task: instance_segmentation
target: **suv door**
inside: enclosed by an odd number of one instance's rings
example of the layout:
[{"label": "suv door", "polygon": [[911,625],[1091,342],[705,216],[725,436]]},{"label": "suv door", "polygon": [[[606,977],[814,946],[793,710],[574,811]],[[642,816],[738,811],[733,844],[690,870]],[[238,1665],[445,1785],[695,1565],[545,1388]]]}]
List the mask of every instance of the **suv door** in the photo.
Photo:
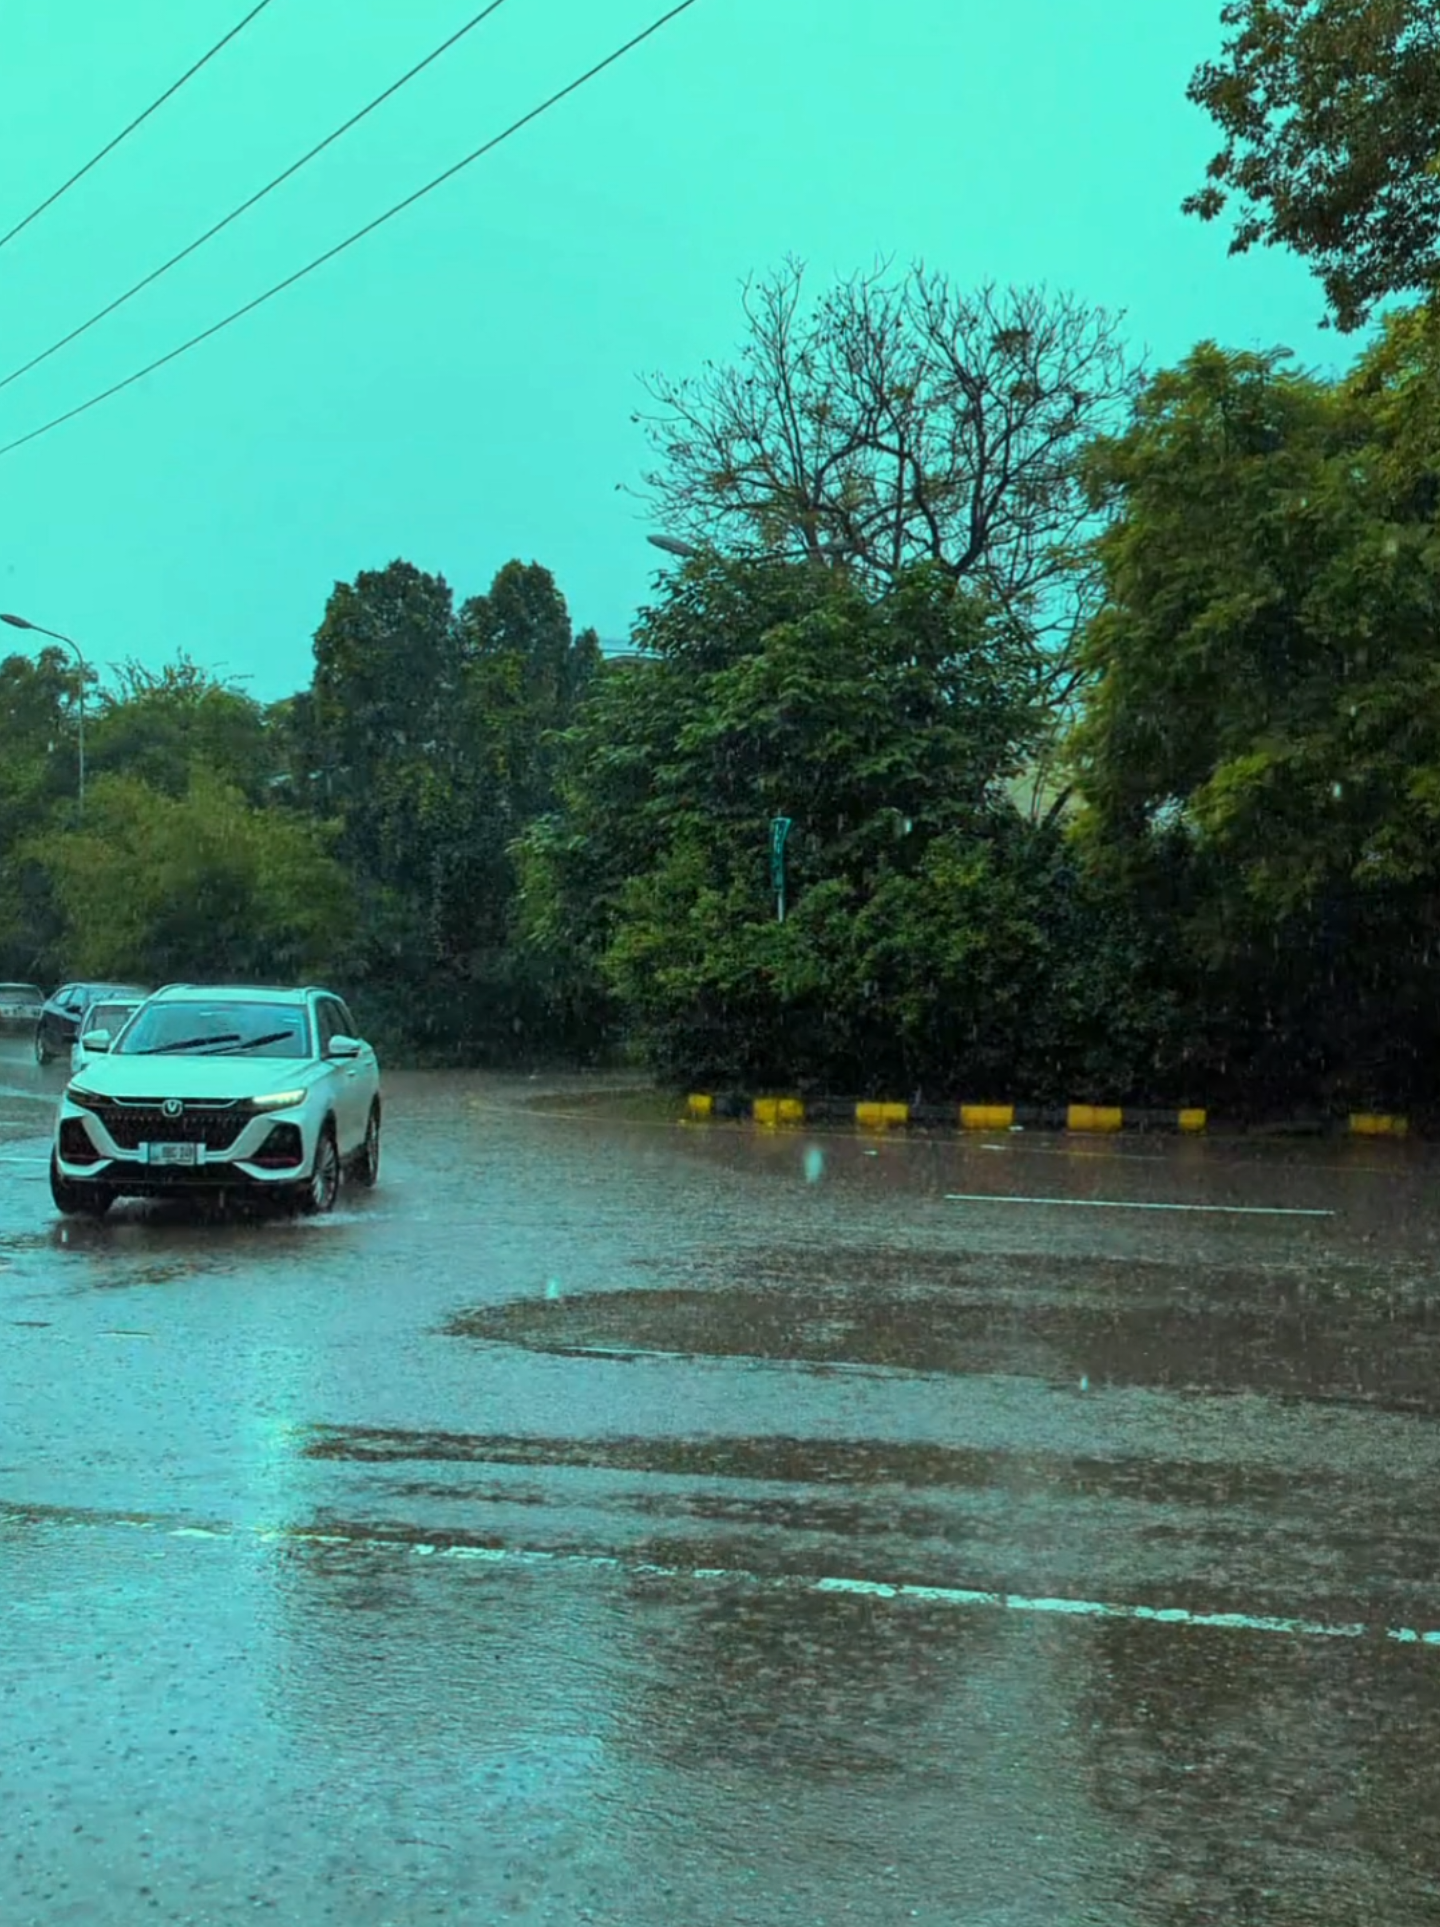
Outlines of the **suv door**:
[{"label": "suv door", "polygon": [[333,998],[340,1012],[343,1034],[353,1037],[362,1043],[363,1048],[357,1060],[355,1085],[358,1102],[358,1130],[362,1138],[368,1125],[370,1108],[379,1091],[379,1066],[375,1051],[363,1038],[354,1021],[350,1008],[338,998]]},{"label": "suv door", "polygon": [[331,1060],[326,1056],[331,1037],[347,1034],[345,1014],[337,999],[323,995],[316,1002],[317,1041],[320,1055],[326,1062],[335,1111],[339,1149],[342,1158],[349,1158],[358,1147],[364,1132],[367,1110],[365,1089],[359,1074],[359,1060]]}]

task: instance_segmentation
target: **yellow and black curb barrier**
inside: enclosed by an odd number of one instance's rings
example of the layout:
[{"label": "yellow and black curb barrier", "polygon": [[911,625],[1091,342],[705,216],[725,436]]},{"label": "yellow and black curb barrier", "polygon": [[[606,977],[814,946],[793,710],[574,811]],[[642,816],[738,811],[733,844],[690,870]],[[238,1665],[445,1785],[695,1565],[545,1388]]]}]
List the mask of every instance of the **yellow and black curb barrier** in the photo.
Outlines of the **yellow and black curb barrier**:
[{"label": "yellow and black curb barrier", "polygon": [[1053,1105],[905,1102],[705,1093],[690,1094],[686,1110],[691,1121],[744,1120],[769,1128],[815,1124],[849,1124],[871,1132],[912,1127],[992,1132],[1016,1129],[1081,1133],[1155,1131],[1197,1135],[1209,1131],[1325,1133],[1337,1131],[1354,1136],[1403,1138],[1408,1135],[1409,1121],[1400,1115],[1362,1113],[1267,1124],[1214,1118],[1203,1108],[1158,1109],[1084,1104]]}]

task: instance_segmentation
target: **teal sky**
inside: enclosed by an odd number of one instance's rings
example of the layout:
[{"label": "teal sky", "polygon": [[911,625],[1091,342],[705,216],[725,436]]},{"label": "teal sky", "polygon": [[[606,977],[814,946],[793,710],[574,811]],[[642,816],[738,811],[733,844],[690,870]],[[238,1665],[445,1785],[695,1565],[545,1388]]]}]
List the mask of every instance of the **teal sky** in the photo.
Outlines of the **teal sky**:
[{"label": "teal sky", "polygon": [[[1183,93],[1193,65],[1220,50],[1217,0],[700,0],[659,36],[347,255],[145,382],[0,460],[0,606],[74,635],[98,667],[134,656],[156,667],[180,648],[270,700],[309,680],[312,636],[333,583],[401,556],[475,594],[512,555],[553,569],[577,623],[620,641],[656,575],[639,504],[616,490],[644,465],[638,373],[686,374],[739,348],[741,279],[798,253],[816,286],[891,253],[898,269],[917,256],[959,282],[1041,282],[1125,314],[1133,347],[1159,366],[1208,336],[1238,348],[1286,343],[1320,367],[1349,359],[1355,345],[1319,331],[1319,289],[1299,262],[1271,252],[1229,261],[1224,230],[1179,214],[1216,142]],[[0,254],[0,376],[43,349],[253,192],[475,13],[482,0],[278,0],[135,135]],[[0,395],[0,443],[24,434],[217,320],[452,163],[664,11],[665,0],[509,0],[491,20],[266,202],[125,309]],[[28,212],[249,10],[243,0],[47,0],[0,15],[0,233]]]}]

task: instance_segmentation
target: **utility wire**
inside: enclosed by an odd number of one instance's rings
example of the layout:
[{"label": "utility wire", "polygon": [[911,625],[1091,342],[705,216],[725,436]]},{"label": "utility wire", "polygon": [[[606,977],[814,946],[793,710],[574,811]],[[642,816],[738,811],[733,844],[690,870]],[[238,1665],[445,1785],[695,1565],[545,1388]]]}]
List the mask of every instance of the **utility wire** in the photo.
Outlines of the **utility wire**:
[{"label": "utility wire", "polygon": [[615,63],[693,5],[696,0],[681,0],[632,38],[465,157],[328,250],[208,328],[127,377],[25,435],[0,446],[0,458],[108,400],[227,328],[332,260],[481,158]]},{"label": "utility wire", "polygon": [[4,389],[67,346],[203,246],[363,120],[496,11],[505,0],[491,0],[489,4],[438,47],[267,184],[172,257],[38,355],[0,379],[0,389]]},{"label": "utility wire", "polygon": [[56,202],[176,93],[269,5],[272,0],[259,0],[253,8],[177,80],[83,166],[9,231],[0,237],[0,249],[5,246]]}]

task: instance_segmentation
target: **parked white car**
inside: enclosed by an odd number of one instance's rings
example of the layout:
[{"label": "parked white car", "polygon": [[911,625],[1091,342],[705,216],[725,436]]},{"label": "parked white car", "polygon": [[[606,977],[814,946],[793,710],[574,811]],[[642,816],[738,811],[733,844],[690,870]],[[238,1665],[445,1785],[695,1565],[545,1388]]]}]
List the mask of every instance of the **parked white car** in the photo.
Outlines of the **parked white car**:
[{"label": "parked white car", "polygon": [[378,1062],[337,995],[321,987],[281,988],[171,985],[151,996],[116,1038],[88,1027],[82,1039],[88,1062],[66,1087],[57,1116],[50,1175],[53,1200],[61,1213],[101,1216],[118,1196],[259,1194],[311,1212],[330,1211],[344,1175],[367,1187],[377,1182],[380,1158],[381,1098]]},{"label": "parked white car", "polygon": [[[145,1000],[140,997],[106,997],[92,1004],[86,1012],[84,1021],[86,1031],[104,1031],[113,1046],[129,1019]],[[81,1034],[77,1036],[71,1047],[70,1063],[72,1076],[81,1070],[89,1058]]]},{"label": "parked white car", "polygon": [[28,983],[0,982],[0,1027],[19,1027],[32,1028],[37,1022],[45,1001],[43,991],[37,986]]}]

